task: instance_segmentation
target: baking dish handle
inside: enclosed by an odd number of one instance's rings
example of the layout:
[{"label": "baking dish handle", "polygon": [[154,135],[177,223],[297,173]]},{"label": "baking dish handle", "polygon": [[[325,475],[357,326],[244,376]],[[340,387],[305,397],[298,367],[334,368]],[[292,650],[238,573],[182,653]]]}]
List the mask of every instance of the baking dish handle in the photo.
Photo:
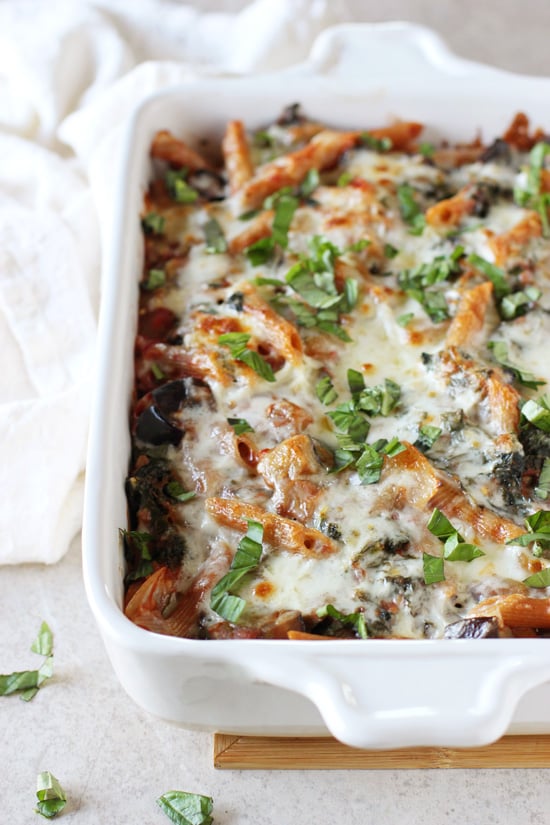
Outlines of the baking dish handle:
[{"label": "baking dish handle", "polygon": [[343,78],[349,91],[373,82],[433,83],[434,70],[448,78],[464,78],[474,73],[479,79],[481,74],[491,77],[502,74],[501,70],[461,58],[454,54],[434,31],[417,24],[396,21],[376,24],[341,24],[324,30],[315,41],[307,61],[303,66],[303,71],[335,79]]},{"label": "baking dish handle", "polygon": [[[306,649],[270,676],[269,681],[294,690],[308,697],[317,707],[329,731],[340,741],[353,747],[378,749],[419,746],[472,747],[492,743],[506,733],[518,702],[527,691],[550,680],[550,659],[506,652],[499,641],[463,645],[459,642],[419,643],[438,646],[425,655],[420,655],[415,642],[394,642],[373,642],[367,655],[361,658],[354,652],[324,650],[321,660],[308,655]],[[329,642],[328,647],[336,648],[336,643]]]}]

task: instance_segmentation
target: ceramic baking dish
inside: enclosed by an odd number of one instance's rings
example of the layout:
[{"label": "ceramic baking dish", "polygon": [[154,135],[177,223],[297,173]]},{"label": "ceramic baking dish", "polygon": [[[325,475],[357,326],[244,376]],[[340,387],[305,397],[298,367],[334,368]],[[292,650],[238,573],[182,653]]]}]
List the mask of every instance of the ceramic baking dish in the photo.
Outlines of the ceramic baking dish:
[{"label": "ceramic baking dish", "polygon": [[425,122],[427,138],[469,140],[479,132],[487,141],[503,131],[517,111],[525,111],[536,125],[550,126],[547,104],[550,79],[520,77],[456,58],[432,32],[413,25],[395,23],[374,25],[345,25],[326,30],[315,44],[308,61],[288,71],[254,78],[203,78],[146,100],[129,126],[120,170],[113,242],[107,252],[100,328],[99,367],[90,435],[84,526],[84,574],[88,598],[116,673],[130,697],[149,712],[187,727],[231,733],[277,735],[322,735],[328,732],[349,745],[367,748],[432,745],[456,747],[486,744],[506,733],[550,733],[550,644],[547,640],[419,641],[299,641],[265,640],[200,641],[156,635],[133,625],[121,612],[124,564],[118,529],[127,525],[124,484],[129,458],[128,410],[133,378],[133,352],[142,250],[139,216],[143,193],[151,172],[147,149],[156,130],[168,129],[195,143],[205,137],[220,139],[226,120],[240,118],[253,128],[271,121],[285,105],[299,100],[308,116],[338,126],[379,126],[397,117]]}]

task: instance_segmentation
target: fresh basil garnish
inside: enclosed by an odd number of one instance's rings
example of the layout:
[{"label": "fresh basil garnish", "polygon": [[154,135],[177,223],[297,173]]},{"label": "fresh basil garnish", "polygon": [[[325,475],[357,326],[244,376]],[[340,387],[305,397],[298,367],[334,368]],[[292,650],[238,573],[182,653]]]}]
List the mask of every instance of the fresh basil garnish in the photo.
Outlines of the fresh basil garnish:
[{"label": "fresh basil garnish", "polygon": [[349,614],[345,614],[338,610],[332,604],[328,604],[316,611],[319,618],[324,618],[328,616],[344,624],[350,624],[354,626],[358,636],[363,639],[368,638],[368,634],[365,619],[364,613],[359,611]]},{"label": "fresh basil garnish", "polygon": [[173,790],[165,793],[156,800],[161,809],[175,825],[210,825],[213,821],[212,813],[213,809],[213,799],[210,797],[193,793]]},{"label": "fresh basil garnish", "polygon": [[190,204],[195,202],[199,198],[199,193],[187,183],[185,179],[187,175],[187,169],[184,168],[179,170],[168,170],[165,175],[165,181],[170,197],[176,202],[182,204]]},{"label": "fresh basil garnish", "polygon": [[263,359],[256,351],[250,349],[246,346],[251,336],[246,333],[226,333],[218,337],[218,343],[229,348],[232,357],[236,360],[244,363],[251,368],[261,377],[270,382],[274,382],[276,379],[270,364]]},{"label": "fresh basil garnish", "polygon": [[544,380],[537,379],[533,374],[526,370],[511,362],[508,357],[508,348],[506,342],[499,340],[493,340],[488,342],[488,347],[492,352],[495,359],[499,364],[512,373],[515,379],[521,384],[529,388],[535,389],[545,384]]},{"label": "fresh basil garnish", "polygon": [[154,212],[150,212],[142,218],[141,223],[143,229],[146,234],[161,234],[164,232],[165,224],[165,218],[162,216]]},{"label": "fresh basil garnish", "polygon": [[211,254],[221,254],[226,252],[228,248],[227,242],[221,226],[215,218],[210,218],[204,226],[206,246],[206,251]]},{"label": "fresh basil garnish", "polygon": [[444,565],[444,561],[442,557],[433,556],[424,552],[422,553],[424,582],[428,585],[440,582],[445,580]]},{"label": "fresh basil garnish", "polygon": [[239,435],[248,432],[254,432],[254,430],[247,421],[243,418],[227,418],[227,421],[233,429],[236,435]]},{"label": "fresh basil garnish", "polygon": [[35,812],[46,818],[52,818],[62,811],[66,805],[67,801],[66,794],[56,777],[50,771],[45,771],[38,774],[37,781],[37,788],[36,793],[38,801]]},{"label": "fresh basil garnish", "polygon": [[223,618],[231,622],[237,622],[246,606],[245,600],[231,592],[239,585],[244,577],[258,566],[262,553],[263,527],[261,523],[251,520],[247,520],[247,533],[240,541],[230,567],[229,572],[222,577],[212,589],[210,603],[211,609]]},{"label": "fresh basil garnish", "polygon": [[397,193],[400,213],[402,218],[409,226],[409,233],[415,235],[421,235],[425,227],[425,217],[421,208],[417,202],[415,190],[407,182],[398,186]]},{"label": "fresh basil garnish", "polygon": [[23,701],[30,701],[36,694],[38,690],[53,674],[53,635],[47,623],[42,621],[38,636],[31,645],[31,651],[46,657],[39,669],[15,672],[0,675],[0,696],[7,696],[17,693]]}]

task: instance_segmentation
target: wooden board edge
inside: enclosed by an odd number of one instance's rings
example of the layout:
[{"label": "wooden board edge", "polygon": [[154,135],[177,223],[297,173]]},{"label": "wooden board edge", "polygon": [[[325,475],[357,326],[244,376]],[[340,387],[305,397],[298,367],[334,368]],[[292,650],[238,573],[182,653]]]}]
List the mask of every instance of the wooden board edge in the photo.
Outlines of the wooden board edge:
[{"label": "wooden board edge", "polygon": [[214,738],[214,767],[220,769],[245,770],[257,769],[266,770],[380,770],[518,768],[550,768],[550,735],[508,735],[490,745],[463,749],[439,748],[416,748],[379,751],[358,749],[345,745],[330,737],[313,737],[309,738],[285,737],[239,736],[215,733]]}]

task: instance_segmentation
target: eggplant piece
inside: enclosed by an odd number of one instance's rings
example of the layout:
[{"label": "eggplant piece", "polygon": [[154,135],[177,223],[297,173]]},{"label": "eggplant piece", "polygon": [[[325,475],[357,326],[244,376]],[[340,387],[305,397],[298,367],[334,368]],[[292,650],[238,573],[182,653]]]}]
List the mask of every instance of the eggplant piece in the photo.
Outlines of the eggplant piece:
[{"label": "eggplant piece", "polygon": [[487,147],[481,155],[479,159],[481,163],[495,162],[496,161],[505,164],[511,164],[511,149],[509,144],[501,138],[497,138],[492,144]]},{"label": "eggplant piece", "polygon": [[473,617],[463,619],[446,626],[444,633],[444,639],[468,639],[499,638],[499,628],[497,619],[494,617]]},{"label": "eggplant piece", "polygon": [[169,444],[177,447],[180,443],[184,434],[183,430],[173,425],[161,412],[155,405],[151,405],[142,412],[137,421],[135,433],[137,439],[147,444],[158,446]]},{"label": "eggplant piece", "polygon": [[219,201],[225,199],[226,195],[226,182],[223,176],[212,171],[204,169],[200,169],[190,173],[187,177],[187,181],[191,187],[199,193],[199,195],[209,201]]},{"label": "eggplant piece", "polygon": [[277,120],[277,125],[282,126],[289,126],[301,124],[305,121],[305,117],[301,113],[299,103],[294,103],[285,107]]},{"label": "eggplant piece", "polygon": [[152,391],[151,395],[153,403],[164,416],[178,411],[185,406],[197,406],[203,404],[207,405],[210,409],[214,409],[214,400],[211,392],[207,384],[197,379],[186,377],[165,383]]}]

